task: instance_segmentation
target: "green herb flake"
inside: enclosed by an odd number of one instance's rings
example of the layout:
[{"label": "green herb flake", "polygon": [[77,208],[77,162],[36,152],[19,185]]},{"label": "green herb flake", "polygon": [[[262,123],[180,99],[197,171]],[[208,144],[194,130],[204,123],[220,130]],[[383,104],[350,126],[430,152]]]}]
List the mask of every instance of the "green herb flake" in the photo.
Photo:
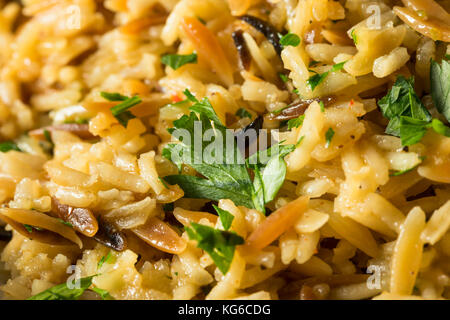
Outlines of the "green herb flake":
[{"label": "green herb flake", "polygon": [[89,119],[81,118],[77,119],[68,119],[64,120],[64,124],[87,124],[89,123]]},{"label": "green herb flake", "polygon": [[301,145],[302,141],[304,140],[305,136],[304,135],[300,137],[295,145],[295,149],[296,148]]},{"label": "green herb flake", "polygon": [[288,76],[284,75],[286,74],[280,73],[278,74],[281,80],[285,83],[287,83],[289,80]]},{"label": "green herb flake", "polygon": [[[167,145],[162,153],[164,157],[171,160],[180,169],[183,164],[191,165],[202,177],[181,174],[168,176],[164,178],[169,184],[177,184],[183,189],[186,198],[205,199],[218,201],[222,199],[230,199],[236,204],[256,209],[265,214],[264,204],[270,202],[273,196],[272,191],[278,190],[284,180],[286,172],[280,164],[278,167],[279,171],[274,171],[277,166],[266,172],[265,165],[251,166],[255,170],[261,170],[268,184],[266,189],[271,191],[266,193],[267,197],[261,197],[260,182],[256,179],[252,181],[249,174],[248,163],[243,159],[234,137],[229,138],[226,136],[232,134],[221,122],[208,99],[204,98],[200,101],[187,90],[184,94],[194,103],[190,108],[190,113],[173,122],[174,128],[168,129],[171,134],[178,129],[186,130],[190,135],[194,137],[194,125],[200,120],[202,131],[213,129],[214,135],[211,140],[203,141],[203,148],[194,148],[191,141],[180,141],[180,143]],[[204,154],[202,150],[214,145],[214,152]],[[267,178],[269,173],[273,176],[271,180]],[[273,158],[281,156],[273,153]],[[216,141],[216,137],[224,137]],[[233,141],[231,146],[227,141]]]},{"label": "green herb flake", "polygon": [[280,44],[284,47],[289,46],[297,47],[301,42],[301,40],[299,36],[293,33],[287,33],[286,35],[282,36],[280,40]]},{"label": "green herb flake", "polygon": [[379,100],[378,104],[382,112],[383,116],[390,120],[386,129],[387,134],[393,135],[401,138],[403,146],[408,146],[419,142],[425,134],[427,129],[427,125],[432,119],[431,115],[422,103],[414,90],[414,78],[407,79],[402,76],[398,76],[396,82],[386,96]]},{"label": "green herb flake", "polygon": [[233,219],[234,221],[234,216],[228,211],[220,208],[215,205],[213,205],[213,206],[215,210],[218,214],[224,230],[229,230],[232,224]]},{"label": "green herb flake", "polygon": [[96,288],[92,288],[92,291],[96,292],[101,298],[103,300],[115,300],[110,294],[109,292],[103,289],[98,288],[94,287]]},{"label": "green herb flake", "polygon": [[73,225],[69,222],[65,221],[61,219],[58,219],[59,222],[63,224],[72,228],[73,228]]},{"label": "green herb flake", "polygon": [[175,70],[187,64],[193,64],[197,63],[197,56],[196,52],[191,54],[186,55],[174,54],[167,54],[163,56],[162,55],[161,61],[164,65],[168,65],[169,66],[173,69]]},{"label": "green herb flake", "polygon": [[450,62],[443,60],[440,66],[436,61],[431,61],[430,77],[431,85],[431,93],[434,104],[436,108],[440,113],[444,115],[447,120],[450,121]]},{"label": "green herb flake", "polygon": [[335,134],[335,131],[330,127],[327,131],[325,135],[326,140],[326,144],[325,146],[327,149],[330,145],[333,138]]},{"label": "green herb flake", "polygon": [[98,270],[99,269],[103,266],[104,263],[109,263],[110,259],[111,261],[112,256],[112,252],[110,250],[107,255],[102,257],[98,263],[97,266]]},{"label": "green herb flake", "polygon": [[159,180],[163,185],[166,189],[170,189],[166,182],[160,177],[158,177]]},{"label": "green herb flake", "polygon": [[[316,73],[307,80],[307,83],[310,87],[312,91],[314,91],[316,87],[320,85],[330,73],[335,72],[342,70],[344,66],[347,61],[346,61],[339,63],[332,66],[332,68],[328,71],[321,74],[317,73]],[[314,73],[316,71],[311,70],[310,71]]]},{"label": "green herb flake", "polygon": [[120,124],[126,128],[129,120],[136,118],[128,109],[129,109],[142,102],[141,98],[139,96],[127,97],[122,95],[118,93],[114,93],[100,92],[101,96],[106,99],[110,101],[122,101],[122,102],[112,107],[110,110],[114,117],[118,120]]},{"label": "green herb flake", "polygon": [[292,119],[288,120],[288,130],[291,130],[293,128],[297,128],[301,126],[302,126],[303,123],[305,118],[305,115],[300,115],[299,117]]},{"label": "green herb flake", "polygon": [[8,141],[0,143],[0,152],[7,153],[5,152],[14,151],[12,150],[21,152],[20,148],[17,145],[17,144],[11,141]]},{"label": "green herb flake", "polygon": [[251,120],[252,116],[251,113],[246,110],[247,109],[241,108],[234,114],[240,118],[250,118]]},{"label": "green herb flake", "polygon": [[320,65],[320,61],[317,61],[314,60],[310,61],[310,62],[308,66],[309,68],[317,66],[319,63]]},{"label": "green herb flake", "polygon": [[244,243],[244,239],[234,232],[224,231],[213,228],[192,222],[190,227],[184,227],[190,239],[197,241],[197,247],[205,251],[212,259],[222,274],[226,274],[229,270],[233,259],[236,246]]},{"label": "green herb flake", "polygon": [[359,44],[358,43],[358,39],[356,33],[355,34],[356,29],[352,29],[351,34],[351,36],[355,45]]},{"label": "green herb flake", "polygon": [[123,95],[119,93],[101,92],[100,93],[101,97],[109,101],[124,101],[130,98],[127,98],[129,97]]},{"label": "green herb flake", "polygon": [[321,112],[323,112],[324,114],[325,110],[325,106],[322,100],[321,102],[320,100],[319,104]]},{"label": "green herb flake", "polygon": [[164,212],[173,212],[174,208],[174,203],[165,203],[167,204],[163,204],[163,208]]}]

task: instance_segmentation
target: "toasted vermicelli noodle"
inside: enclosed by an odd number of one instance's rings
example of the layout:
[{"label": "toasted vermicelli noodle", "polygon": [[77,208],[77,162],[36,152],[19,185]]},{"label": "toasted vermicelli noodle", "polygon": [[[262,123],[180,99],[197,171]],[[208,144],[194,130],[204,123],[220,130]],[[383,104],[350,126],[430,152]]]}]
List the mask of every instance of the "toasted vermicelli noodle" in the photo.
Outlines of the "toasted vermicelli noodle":
[{"label": "toasted vermicelli noodle", "polygon": [[[450,127],[450,82],[450,2],[446,0],[152,0],[26,0],[0,2],[0,202],[0,297],[4,299],[42,299],[52,297],[52,287],[66,282],[73,264],[81,277],[95,276],[85,289],[100,289],[117,299],[450,299]],[[268,163],[230,165],[192,164],[178,160],[168,151],[190,143],[176,136],[176,129],[189,129],[191,119],[212,127],[215,136],[227,128],[236,129],[235,137],[254,129],[264,129],[281,144],[281,155],[271,157]],[[86,290],[81,299],[100,299],[92,290]],[[252,159],[251,145],[242,153]],[[202,130],[197,137],[208,140]]]}]

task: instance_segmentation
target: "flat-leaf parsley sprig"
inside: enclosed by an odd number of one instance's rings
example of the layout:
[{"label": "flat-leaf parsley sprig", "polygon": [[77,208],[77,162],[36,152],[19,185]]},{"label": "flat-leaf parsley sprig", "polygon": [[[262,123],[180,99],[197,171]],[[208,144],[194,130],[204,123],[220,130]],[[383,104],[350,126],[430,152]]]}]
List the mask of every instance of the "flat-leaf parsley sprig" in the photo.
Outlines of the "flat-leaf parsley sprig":
[{"label": "flat-leaf parsley sprig", "polygon": [[116,93],[100,92],[102,97],[109,101],[120,101],[122,102],[114,106],[110,110],[114,117],[118,120],[120,124],[126,128],[129,120],[136,118],[129,110],[129,109],[142,102],[141,98],[138,96],[129,97],[119,94],[121,93]]},{"label": "flat-leaf parsley sprig", "polygon": [[[190,113],[173,122],[174,128],[169,129],[170,134],[176,134],[177,129],[189,133],[190,138],[175,144],[169,144],[163,151],[163,156],[171,160],[180,168],[184,164],[188,164],[204,177],[185,175],[174,175],[163,178],[171,184],[177,184],[184,190],[186,198],[197,198],[213,200],[230,199],[236,204],[256,209],[263,213],[265,212],[265,204],[273,200],[284,181],[286,173],[286,165],[283,158],[287,153],[274,152],[280,150],[293,150],[295,146],[273,146],[271,156],[266,163],[255,166],[248,166],[249,161],[244,161],[235,140],[223,138],[231,134],[221,122],[208,99],[204,98],[200,101],[193,96],[187,89],[184,93],[193,104],[190,108]],[[195,148],[193,140],[195,127],[201,124],[202,136],[208,130],[212,129],[214,135],[210,141],[202,141],[201,148]],[[213,144],[214,150],[213,154],[204,153],[205,148],[210,148]],[[250,177],[249,170],[253,171],[255,177],[253,181]],[[218,157],[224,161],[217,161]]]}]

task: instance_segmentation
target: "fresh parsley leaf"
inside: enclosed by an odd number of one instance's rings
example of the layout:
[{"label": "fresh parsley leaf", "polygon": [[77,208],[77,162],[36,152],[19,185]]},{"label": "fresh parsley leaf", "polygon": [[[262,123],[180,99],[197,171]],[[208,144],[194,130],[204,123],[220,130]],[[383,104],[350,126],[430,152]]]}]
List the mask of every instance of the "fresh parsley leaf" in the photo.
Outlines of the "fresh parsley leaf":
[{"label": "fresh parsley leaf", "polygon": [[[181,142],[173,144],[168,144],[162,153],[164,157],[168,158],[180,168],[183,163],[189,165],[204,177],[200,177],[184,175],[172,175],[164,178],[169,184],[177,184],[184,190],[186,198],[198,198],[214,200],[230,199],[237,205],[242,205],[250,208],[254,208],[264,213],[265,211],[264,204],[270,201],[273,195],[265,199],[257,190],[261,181],[251,180],[246,163],[243,159],[234,136],[221,122],[207,98],[200,101],[188,91],[184,93],[193,104],[190,108],[191,113],[173,122],[174,127],[168,130],[174,136],[178,130],[188,133],[188,137],[175,137]],[[201,136],[207,131],[214,134],[208,141],[202,141],[202,145],[194,148],[194,142],[190,140],[196,135]],[[277,183],[285,178],[285,171],[281,170],[274,180],[275,187],[270,186],[269,190],[279,190]],[[269,162],[270,158],[265,158],[263,164],[256,158],[257,165],[250,168],[263,170],[265,165]],[[285,146],[279,150],[293,150],[294,146],[289,147]],[[280,157],[286,155],[274,154],[273,157]],[[211,153],[202,151],[208,149]],[[201,132],[194,128],[201,128]],[[276,149],[270,148],[270,152]]]},{"label": "fresh parsley leaf", "polygon": [[101,96],[106,99],[110,101],[122,101],[122,102],[114,106],[110,109],[114,117],[118,120],[120,124],[126,128],[129,120],[136,118],[128,109],[129,109],[138,104],[142,102],[141,98],[139,96],[129,97],[124,96],[118,93],[100,92]]},{"label": "fresh parsley leaf", "polygon": [[285,141],[282,141],[264,150],[255,153],[246,159],[246,163],[249,168],[256,168],[254,167],[264,168],[273,157],[278,156],[283,158],[295,149],[295,146],[291,144],[287,145],[281,144]]},{"label": "fresh parsley leaf", "polygon": [[286,164],[283,158],[279,156],[273,156],[269,161],[264,169],[262,173],[262,184],[264,192],[264,202],[267,203],[272,201],[275,197],[284,182],[286,174],[287,168]]},{"label": "fresh parsley leaf", "polygon": [[306,136],[302,135],[297,142],[295,146],[295,148],[299,146],[301,144],[305,137]]},{"label": "fresh parsley leaf", "polygon": [[103,289],[97,288],[92,288],[92,291],[96,292],[101,298],[103,300],[115,300],[110,294],[109,292]]},{"label": "fresh parsley leaf", "polygon": [[298,46],[301,42],[301,40],[299,36],[293,33],[287,33],[287,34],[282,37],[281,36],[280,43],[283,47],[290,46],[294,46],[294,47]]},{"label": "fresh parsley leaf", "polygon": [[[196,102],[189,108],[192,112],[173,122],[174,126],[169,132],[173,133],[177,129],[188,132],[190,137],[185,140],[190,140],[194,138],[194,129],[200,121],[202,132],[212,129],[215,135],[210,142],[202,141],[203,145],[202,151],[195,148],[193,141],[181,141],[177,144],[168,144],[168,151],[163,152],[164,156],[170,154],[171,160],[177,164],[184,163],[190,165],[207,179],[183,175],[168,176],[164,179],[171,184],[178,184],[185,192],[185,198],[204,198],[214,200],[219,200],[225,198],[233,200],[238,205],[254,208],[251,201],[252,184],[237,145],[232,137],[233,144],[230,146],[226,144],[226,135],[231,133],[222,125],[207,97],[200,102],[189,92],[184,92],[189,100]],[[222,145],[217,145],[214,152],[204,157],[204,149],[211,143],[217,143]],[[216,136],[225,138],[216,140]]]},{"label": "fresh parsley leaf", "polygon": [[79,119],[68,119],[64,120],[64,123],[67,124],[87,124],[89,123],[89,119],[81,118],[77,118]]},{"label": "fresh parsley leaf", "polygon": [[172,202],[173,203],[169,203],[163,204],[163,208],[164,212],[173,212],[174,210],[174,203]]},{"label": "fresh parsley leaf", "polygon": [[44,291],[27,299],[28,300],[78,300],[81,296],[92,284],[92,280],[96,275],[86,277],[79,279],[79,288],[75,288],[71,289],[67,286],[67,283],[65,283],[55,286]]},{"label": "fresh parsley leaf", "polygon": [[[307,83],[310,87],[313,92],[317,86],[321,84],[330,73],[335,72],[342,70],[344,66],[347,61],[345,61],[334,65],[333,66],[330,70],[321,74],[317,73],[316,73],[307,80]],[[310,70],[311,72],[315,72],[316,71]]]},{"label": "fresh parsley leaf", "polygon": [[5,153],[12,150],[21,152],[20,148],[17,145],[17,144],[11,141],[8,141],[0,143],[0,152],[4,152]]},{"label": "fresh parsley leaf", "polygon": [[227,273],[231,265],[233,259],[236,246],[244,243],[244,239],[234,232],[218,230],[213,228],[192,222],[190,227],[184,227],[189,237],[189,239],[197,241],[197,247],[205,251],[212,259],[223,275]]},{"label": "fresh parsley leaf", "polygon": [[33,230],[41,231],[42,229],[42,228],[26,224],[23,224],[23,225],[28,232],[31,233],[33,232]]},{"label": "fresh parsley leaf", "polygon": [[161,62],[164,64],[169,66],[173,69],[175,70],[186,64],[193,63],[197,63],[197,56],[196,52],[191,54],[186,55],[174,54],[167,54],[163,56],[162,55]]},{"label": "fresh parsley leaf", "polygon": [[355,45],[359,44],[358,43],[358,39],[356,33],[355,34],[356,29],[353,29],[351,32],[351,36]]},{"label": "fresh parsley leaf", "polygon": [[231,226],[234,219],[234,217],[229,211],[225,210],[222,209],[215,205],[213,205],[214,208],[218,214],[222,224],[224,230],[228,230]]},{"label": "fresh parsley leaf", "polygon": [[102,267],[104,263],[109,263],[109,261],[112,257],[112,253],[110,250],[107,255],[102,257],[98,263],[97,266],[98,269]]},{"label": "fresh parsley leaf", "polygon": [[450,137],[450,128],[442,123],[441,121],[437,119],[433,119],[430,125],[428,126],[430,127],[436,132],[447,137]]},{"label": "fresh parsley leaf", "polygon": [[322,100],[321,102],[320,100],[319,104],[321,112],[325,112],[325,106]]},{"label": "fresh parsley leaf", "polygon": [[428,121],[417,119],[411,117],[401,116],[400,119],[400,135],[401,141],[403,146],[409,146],[418,143],[423,137],[426,134]]},{"label": "fresh parsley leaf", "polygon": [[[410,172],[416,168],[420,165],[420,163],[416,165],[411,168],[404,170],[395,172],[389,175],[392,176],[399,176],[407,173]],[[420,157],[423,162],[425,159],[425,157]]]},{"label": "fresh parsley leaf", "polygon": [[164,180],[160,177],[158,177],[159,180],[163,185],[166,189],[171,189],[169,187]]},{"label": "fresh parsley leaf", "polygon": [[122,126],[126,128],[128,124],[129,120],[136,118],[130,111],[124,111],[116,115],[115,116],[115,117],[119,122]]},{"label": "fresh parsley leaf", "polygon": [[119,93],[101,92],[100,91],[100,95],[105,99],[109,101],[124,101],[130,98],[127,98],[129,97],[123,95]]},{"label": "fresh parsley leaf", "polygon": [[[277,109],[271,112],[273,115],[277,115],[281,113],[281,112],[289,107],[290,106],[284,106],[284,107]],[[294,93],[296,93],[296,90],[294,90]]]},{"label": "fresh parsley leaf", "polygon": [[431,93],[435,107],[440,113],[444,115],[447,120],[450,121],[450,62],[443,60],[440,66],[436,61],[431,61],[430,77],[431,83]]},{"label": "fresh parsley leaf", "polygon": [[325,135],[326,140],[326,144],[325,147],[328,148],[330,146],[331,142],[331,141],[333,138],[335,134],[335,131],[330,127],[327,131]]},{"label": "fresh parsley leaf", "polygon": [[379,100],[378,104],[384,116],[390,120],[385,133],[400,137],[404,146],[408,146],[415,143],[419,142],[425,134],[427,129],[426,125],[430,122],[432,118],[429,112],[422,103],[414,90],[414,78],[407,79],[402,76],[398,76],[396,82],[386,96]]},{"label": "fresh parsley leaf", "polygon": [[344,67],[345,63],[347,63],[347,61],[343,61],[343,62],[336,64],[332,67],[331,72],[336,72],[342,70]]},{"label": "fresh parsley leaf", "polygon": [[296,128],[300,127],[303,123],[305,118],[305,115],[300,115],[299,117],[292,119],[288,120],[288,130],[291,130],[292,128]]},{"label": "fresh parsley leaf", "polygon": [[289,80],[288,76],[284,75],[286,74],[280,73],[279,72],[279,76],[281,80],[285,83],[289,81]]},{"label": "fresh parsley leaf", "polygon": [[23,225],[28,232],[31,233],[33,232],[33,227],[31,225],[25,224]]},{"label": "fresh parsley leaf", "polygon": [[252,116],[246,109],[242,108],[241,108],[235,113],[237,114],[234,114],[240,118],[246,118],[246,117],[251,119],[252,117]]},{"label": "fresh parsley leaf", "polygon": [[310,62],[308,66],[309,68],[310,66],[310,68],[318,65],[319,63],[320,65],[320,61],[317,61],[314,60],[310,61]]},{"label": "fresh parsley leaf", "polygon": [[59,222],[63,224],[72,228],[73,228],[73,225],[69,222],[65,221],[61,219],[58,219]]},{"label": "fresh parsley leaf", "polygon": [[[181,189],[183,189],[185,198],[204,199],[208,199],[218,201],[222,199],[230,199],[237,205],[242,205],[248,208],[254,208],[251,197],[251,193],[246,190],[248,188],[252,185],[234,186],[232,187],[226,184],[231,184],[231,182],[218,183],[220,181],[214,181],[193,176],[185,175],[171,175],[164,178],[169,184],[178,184]],[[245,180],[241,182],[237,182],[238,184],[247,183]]]}]

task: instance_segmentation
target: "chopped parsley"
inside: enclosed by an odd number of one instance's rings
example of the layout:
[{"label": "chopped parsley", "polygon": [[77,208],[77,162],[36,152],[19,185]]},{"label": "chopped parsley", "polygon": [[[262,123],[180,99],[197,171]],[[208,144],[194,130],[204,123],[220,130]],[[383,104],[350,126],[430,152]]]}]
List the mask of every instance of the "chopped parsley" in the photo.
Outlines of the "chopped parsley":
[{"label": "chopped parsley", "polygon": [[76,119],[68,119],[64,120],[64,123],[67,124],[87,124],[89,123],[89,119],[82,118],[78,118]]},{"label": "chopped parsley", "polygon": [[[410,172],[416,168],[420,165],[420,163],[416,165],[411,168],[404,170],[395,172],[389,175],[392,176],[399,176],[407,173]],[[420,158],[422,162],[424,161],[426,157],[422,156],[424,157],[420,157]]]},{"label": "chopped parsley", "polygon": [[0,143],[0,152],[7,153],[5,152],[12,151],[12,150],[21,152],[20,148],[17,145],[17,144],[11,141],[8,141]]},{"label": "chopped parsley", "polygon": [[[97,276],[97,275],[81,278],[78,282],[79,286],[74,285],[73,289],[68,287],[68,282],[57,285],[42,292],[27,299],[28,300],[77,300],[81,297],[83,293],[91,287],[93,278]],[[97,288],[93,288],[92,290],[100,295],[104,299],[112,299],[112,298],[107,291]]]},{"label": "chopped parsley", "polygon": [[431,82],[431,93],[435,107],[440,113],[444,115],[447,120],[450,121],[450,62],[443,60],[440,66],[436,61],[431,61],[431,74],[430,78]]},{"label": "chopped parsley", "polygon": [[109,263],[110,259],[111,261],[112,256],[112,252],[110,250],[107,255],[102,257],[98,263],[97,266],[98,269],[102,267],[104,263]]},{"label": "chopped parsley", "polygon": [[42,228],[26,224],[23,224],[23,225],[28,232],[31,233],[35,230],[40,231],[42,230]]},{"label": "chopped parsley", "polygon": [[169,66],[173,69],[175,70],[186,64],[193,63],[197,63],[197,56],[196,52],[191,54],[186,55],[176,54],[167,54],[163,56],[162,55],[161,61],[164,65],[168,65]]},{"label": "chopped parsley", "polygon": [[141,98],[138,96],[129,97],[119,94],[121,93],[116,93],[100,92],[101,96],[107,100],[112,101],[123,101],[110,109],[114,117],[118,120],[120,124],[126,128],[129,120],[136,118],[128,109],[142,102]]},{"label": "chopped parsley", "polygon": [[58,219],[59,222],[63,224],[72,228],[73,228],[73,225],[69,222],[65,221],[61,219]]},{"label": "chopped parsley", "polygon": [[290,46],[296,47],[297,46],[301,43],[301,40],[299,36],[293,33],[290,33],[290,32],[280,38],[280,43],[283,47]]},{"label": "chopped parsley", "polygon": [[322,100],[321,102],[320,100],[319,104],[321,112],[325,112],[325,106]]},{"label": "chopped parsley", "polygon": [[109,293],[109,292],[103,289],[102,289],[95,287],[91,289],[95,292],[101,297],[102,300],[115,300]]},{"label": "chopped parsley", "polygon": [[300,127],[303,123],[305,118],[305,115],[300,115],[299,117],[292,119],[288,120],[287,125],[288,123],[288,130],[291,130],[292,128],[296,128]]},{"label": "chopped parsley", "polygon": [[166,182],[160,177],[158,177],[159,180],[163,185],[166,189],[170,189]]},{"label": "chopped parsley", "polygon": [[174,210],[174,203],[172,202],[173,203],[169,203],[163,204],[163,208],[164,212],[173,212]]},{"label": "chopped parsley", "polygon": [[[432,116],[422,103],[414,90],[414,78],[407,79],[402,76],[398,76],[397,80],[387,95],[378,102],[378,104],[384,116],[390,120],[385,133],[400,137],[403,146],[409,146],[418,143],[426,133],[428,129],[432,128],[436,132],[445,136],[450,137],[450,129],[438,119],[432,119]],[[439,106],[438,112],[446,113],[445,101]],[[440,93],[435,92],[435,95],[438,95],[437,99],[441,99]],[[439,80],[435,79],[436,82],[443,81],[448,81],[448,79],[443,79]],[[439,100],[436,105],[438,109]]]},{"label": "chopped parsley", "polygon": [[[178,129],[182,132],[188,132],[190,137],[194,137],[194,129],[200,121],[202,134],[207,130],[214,133],[212,140],[202,141],[203,146],[194,147],[194,143],[190,138],[175,144],[169,144],[162,152],[163,156],[175,163],[180,170],[183,163],[187,164],[194,168],[202,177],[181,174],[168,176],[164,178],[169,184],[177,184],[184,190],[186,198],[195,198],[215,200],[230,199],[236,204],[256,209],[265,214],[265,204],[272,201],[284,181],[286,173],[286,165],[283,158],[286,154],[281,154],[272,153],[264,164],[250,167],[255,171],[255,180],[251,180],[249,172],[249,162],[244,161],[232,132],[225,127],[220,121],[208,99],[197,100],[188,90],[184,93],[193,104],[190,108],[190,113],[173,122],[174,128],[169,129],[169,133],[173,134]],[[276,146],[278,150],[293,150],[294,146]],[[211,149],[210,153],[201,151]]]},{"label": "chopped parsley", "polygon": [[192,222],[190,227],[184,227],[189,237],[189,239],[197,241],[197,247],[205,251],[212,259],[223,275],[227,273],[231,265],[233,259],[236,246],[244,243],[244,239],[234,232],[218,230],[211,227]]},{"label": "chopped parsley", "polygon": [[280,73],[278,74],[281,80],[285,83],[289,81],[289,80],[288,76],[284,75],[286,74]]},{"label": "chopped parsley", "polygon": [[313,67],[318,65],[319,63],[320,65],[320,61],[317,61],[313,60],[309,63],[309,67]]},{"label": "chopped parsley", "polygon": [[351,32],[351,36],[355,45],[359,44],[358,43],[358,39],[356,33],[355,34],[356,29],[353,29]]},{"label": "chopped parsley", "polygon": [[53,155],[54,145],[51,135],[51,131],[45,129],[44,128],[43,133],[45,140],[43,141],[39,141],[39,143],[43,150],[51,155]]},{"label": "chopped parsley", "polygon": [[213,205],[214,208],[218,214],[222,224],[222,225],[226,231],[227,230],[231,227],[234,217],[229,211],[221,209],[215,205]]},{"label": "chopped parsley", "polygon": [[252,116],[246,109],[242,108],[241,108],[234,114],[240,118],[250,118],[251,120]]},{"label": "chopped parsley", "polygon": [[347,61],[346,61],[339,63],[332,66],[332,68],[328,71],[321,74],[314,72],[316,71],[310,70],[311,72],[315,73],[314,75],[310,77],[307,81],[307,83],[310,87],[313,92],[317,86],[321,84],[330,73],[335,72],[342,70],[344,66]]},{"label": "chopped parsley", "polygon": [[330,145],[333,138],[335,134],[335,131],[330,127],[327,131],[325,135],[326,140],[326,144],[325,146],[327,149]]}]

